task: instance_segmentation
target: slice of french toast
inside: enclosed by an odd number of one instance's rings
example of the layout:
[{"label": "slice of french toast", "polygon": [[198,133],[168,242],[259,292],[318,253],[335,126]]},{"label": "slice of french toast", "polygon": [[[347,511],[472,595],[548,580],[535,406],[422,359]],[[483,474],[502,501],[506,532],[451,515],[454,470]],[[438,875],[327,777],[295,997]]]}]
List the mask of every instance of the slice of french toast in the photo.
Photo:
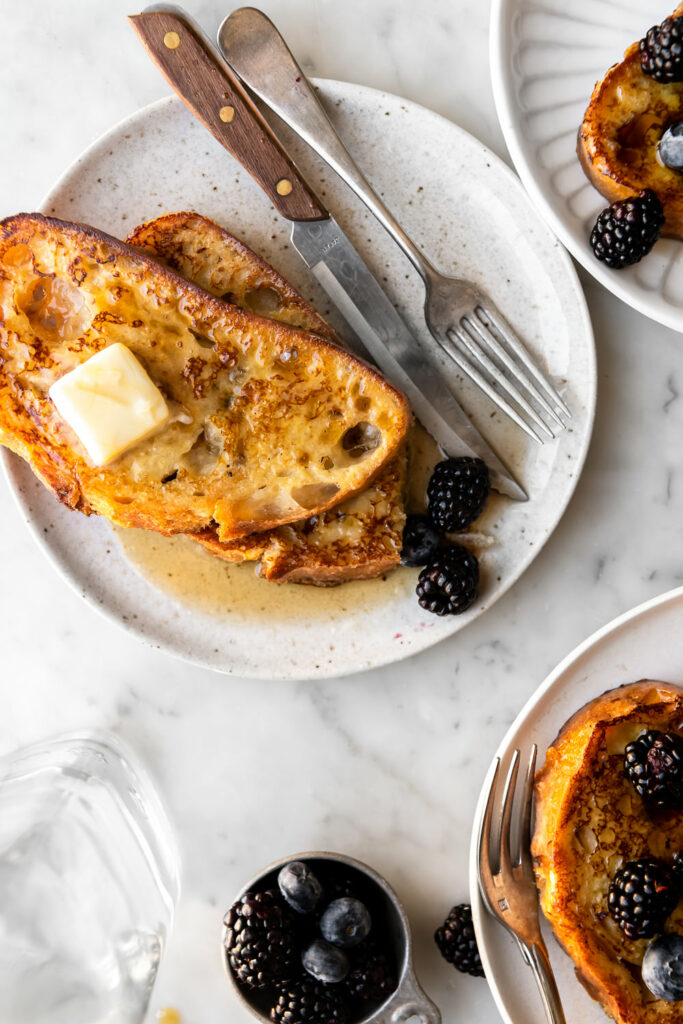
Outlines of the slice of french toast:
[{"label": "slice of french toast", "polygon": [[[626,51],[622,61],[612,66],[595,86],[579,132],[577,151],[583,169],[590,181],[610,203],[630,196],[644,189],[653,189],[661,202],[665,218],[664,235],[683,237],[683,179],[680,171],[665,166],[658,158],[658,144],[664,132],[672,125],[683,120],[683,83],[659,83],[641,70],[639,42],[635,42]],[[683,3],[672,14],[676,16],[683,14]]]},{"label": "slice of french toast", "polygon": [[[615,873],[624,863],[644,856],[658,858],[670,864],[674,853],[683,850],[683,814],[674,811],[650,813],[623,772],[625,746],[649,728],[683,735],[683,690],[666,682],[642,681],[610,690],[583,707],[569,719],[549,749],[535,782],[535,824],[532,849],[542,909],[559,941],[574,962],[578,979],[618,1024],[679,1024],[683,1019],[683,1004],[658,1001],[641,981],[640,968],[649,939],[628,940],[608,911],[608,890]],[[666,930],[683,934],[683,901],[667,920]]]},{"label": "slice of french toast", "polygon": [[[351,579],[365,579],[382,575],[399,565],[405,515],[403,497],[407,459],[404,447],[380,472],[373,483],[361,493],[327,511],[292,524],[222,543],[211,529],[193,535],[210,552],[232,562],[260,561],[260,574],[267,580],[331,585]],[[268,263],[214,222],[197,213],[168,213],[137,227],[127,238],[127,243],[139,247],[206,290],[242,307],[322,336],[339,345],[343,343],[316,311]]]},{"label": "slice of french toast", "polygon": [[[0,441],[27,460],[35,473],[66,505],[87,513],[100,513],[116,523],[170,534],[215,528],[221,541],[237,538],[324,511],[365,488],[401,447],[410,419],[406,400],[378,372],[319,336],[244,311],[213,296],[137,250],[89,227],[22,213],[0,223]],[[134,354],[165,398],[172,415],[162,429],[106,466],[93,466],[76,436],[58,413],[47,392],[53,383],[96,353],[119,341]]]}]

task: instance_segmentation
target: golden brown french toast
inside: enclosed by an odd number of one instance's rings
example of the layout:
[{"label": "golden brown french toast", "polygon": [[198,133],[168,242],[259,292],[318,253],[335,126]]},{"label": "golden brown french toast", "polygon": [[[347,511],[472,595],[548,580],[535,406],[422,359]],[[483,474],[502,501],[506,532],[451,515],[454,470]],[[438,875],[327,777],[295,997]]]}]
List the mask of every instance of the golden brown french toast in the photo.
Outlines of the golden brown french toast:
[{"label": "golden brown french toast", "polygon": [[[638,41],[626,50],[623,60],[611,67],[595,86],[579,132],[577,151],[584,171],[591,182],[610,203],[630,196],[644,189],[653,189],[661,203],[666,218],[662,234],[683,238],[683,179],[680,171],[665,166],[658,158],[657,145],[666,129],[683,119],[683,82],[661,83],[642,72]],[[676,16],[683,14],[683,3],[672,13]]]},{"label": "golden brown french toast", "polygon": [[[374,482],[360,494],[312,518],[221,544],[215,530],[210,529],[193,535],[208,551],[230,561],[260,561],[260,574],[267,579],[280,582],[303,582],[326,585],[383,575],[398,565],[405,517],[403,495],[407,459],[404,449],[378,473]],[[127,243],[139,247],[205,289],[239,306],[323,336],[334,343],[343,344],[326,322],[269,264],[213,221],[194,213],[168,213],[138,227],[127,237]]]},{"label": "golden brown french toast", "polygon": [[260,560],[260,575],[266,579],[282,583],[312,583],[320,586],[333,585],[352,579],[368,579],[383,575],[400,564],[400,556],[405,515],[403,500],[407,456],[404,449],[382,472],[370,486],[354,497],[317,516],[269,531],[264,535],[254,534],[242,540],[222,544],[213,530],[192,536],[208,551],[232,562]]},{"label": "golden brown french toast", "polygon": [[[672,1024],[683,1021],[683,1003],[667,1003],[652,996],[640,978],[640,966],[650,939],[629,940],[608,912],[608,890],[616,872],[628,861],[650,856],[670,863],[674,853],[683,850],[683,815],[679,811],[649,811],[624,772],[625,745],[650,729],[683,735],[683,690],[668,683],[643,681],[608,691],[579,710],[565,725],[547,752],[544,765],[537,774],[535,786],[535,825],[532,848],[542,909],[560,943],[573,960],[579,980],[618,1024]],[[666,922],[666,931],[683,933],[683,905],[681,901]]]},{"label": "golden brown french toast", "polygon": [[[99,513],[117,523],[170,534],[214,527],[223,541],[317,514],[365,488],[400,448],[409,423],[406,400],[373,369],[320,337],[244,311],[215,297],[135,249],[91,228],[23,213],[0,223],[0,441],[27,460],[40,479],[67,505],[87,513]],[[58,413],[47,392],[52,383],[116,341],[126,345],[165,397],[172,416],[156,435],[140,442],[109,465],[92,466],[77,438]]]}]

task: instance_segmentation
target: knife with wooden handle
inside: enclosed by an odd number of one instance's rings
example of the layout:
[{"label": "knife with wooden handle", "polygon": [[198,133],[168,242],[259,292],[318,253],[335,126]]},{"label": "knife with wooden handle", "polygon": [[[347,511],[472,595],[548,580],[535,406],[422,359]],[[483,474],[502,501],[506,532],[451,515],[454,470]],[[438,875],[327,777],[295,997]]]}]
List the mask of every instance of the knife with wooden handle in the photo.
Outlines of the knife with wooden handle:
[{"label": "knife with wooden handle", "polygon": [[357,338],[356,351],[376,364],[393,384],[405,393],[416,416],[448,455],[473,455],[483,459],[489,468],[493,488],[516,500],[527,501],[527,495],[467,417],[442,378],[438,364],[433,364],[429,353],[412,334],[348,239],[308,185],[231,69],[188,15],[177,7],[162,4],[128,18],[147,51],[178,95],[219,141],[259,183],[279,213],[291,222],[291,241],[297,252],[339,309]]}]

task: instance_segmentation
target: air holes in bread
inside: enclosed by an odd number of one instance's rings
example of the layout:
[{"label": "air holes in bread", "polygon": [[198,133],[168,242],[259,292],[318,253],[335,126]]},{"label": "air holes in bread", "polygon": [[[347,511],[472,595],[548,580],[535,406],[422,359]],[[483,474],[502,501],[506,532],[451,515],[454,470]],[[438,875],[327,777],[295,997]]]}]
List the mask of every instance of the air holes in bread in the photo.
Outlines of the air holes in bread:
[{"label": "air holes in bread", "polygon": [[214,342],[202,335],[198,332],[190,328],[190,332],[201,347],[207,349],[213,349],[215,346]]},{"label": "air holes in bread", "polygon": [[244,297],[244,304],[247,309],[257,315],[268,317],[281,308],[282,303],[281,298],[277,291],[271,287],[266,287],[247,291]]},{"label": "air holes in bread", "polygon": [[343,434],[341,440],[341,445],[344,451],[353,459],[361,459],[370,452],[376,450],[381,442],[381,432],[377,427],[366,421],[360,421]]},{"label": "air holes in bread", "polygon": [[83,297],[78,288],[65,280],[49,276],[45,276],[31,279],[17,297],[17,306],[27,317],[35,335],[45,342],[69,341],[77,339],[89,326],[91,318]]},{"label": "air holes in bread", "polygon": [[207,423],[203,431],[183,458],[183,462],[192,474],[200,476],[209,474],[215,469],[219,461],[222,450],[222,441],[219,433],[211,423]]},{"label": "air holes in bread", "polygon": [[6,266],[18,267],[24,264],[29,264],[32,260],[32,252],[31,247],[23,243],[19,243],[9,247],[5,252],[2,261]]},{"label": "air holes in bread", "polygon": [[302,508],[310,509],[325,505],[333,499],[340,489],[338,484],[330,483],[324,483],[320,482],[300,486],[292,489],[291,496]]}]

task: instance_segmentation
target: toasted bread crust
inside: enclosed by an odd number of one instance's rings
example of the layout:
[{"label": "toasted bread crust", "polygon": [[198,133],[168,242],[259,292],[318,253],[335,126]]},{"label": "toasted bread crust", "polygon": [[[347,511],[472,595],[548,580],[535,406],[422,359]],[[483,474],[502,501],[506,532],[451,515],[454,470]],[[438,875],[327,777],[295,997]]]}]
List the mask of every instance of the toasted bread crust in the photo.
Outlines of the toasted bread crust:
[{"label": "toasted bread crust", "polygon": [[[683,186],[680,172],[662,165],[657,158],[657,145],[664,131],[671,125],[683,119],[683,83],[659,83],[643,73],[640,63],[639,43],[635,42],[626,51],[623,60],[611,67],[595,87],[579,131],[577,151],[583,169],[590,181],[610,203],[631,196],[643,189],[653,189],[661,201],[666,221],[662,234],[683,238]],[[674,17],[683,13],[682,3],[674,12]]]},{"label": "toasted bread crust", "polygon": [[[405,399],[374,370],[322,338],[244,311],[216,298],[133,248],[88,227],[23,213],[0,223],[0,441],[26,459],[43,482],[66,504],[88,514],[95,511],[124,526],[136,526],[168,534],[205,529],[215,523],[223,541],[321,512],[363,489],[400,448],[410,417]],[[176,417],[156,437],[143,442],[107,467],[91,467],[75,436],[60,419],[46,392],[53,381],[113,341],[127,343],[165,394]],[[353,458],[344,447],[345,434],[361,421],[369,423],[375,448]],[[321,458],[331,456],[329,469],[321,468]]]},{"label": "toasted bread crust", "polygon": [[[260,561],[260,575],[269,581],[332,586],[351,579],[367,579],[383,575],[400,564],[400,553],[405,516],[403,498],[407,461],[405,448],[380,471],[374,482],[360,494],[315,517],[222,544],[214,529],[192,535],[207,551],[230,562]],[[258,296],[269,299],[269,317],[318,334],[335,343],[344,344],[317,312],[267,263],[213,221],[196,213],[169,213],[139,226],[126,238],[128,243],[142,248],[188,279],[240,306],[264,307]]]},{"label": "toasted bread crust", "polygon": [[[559,941],[573,960],[579,980],[618,1024],[673,1024],[681,1021],[682,1005],[656,1000],[640,980],[640,965],[649,940],[627,940],[606,909],[609,884],[623,862],[650,855],[670,862],[674,852],[683,849],[683,814],[663,812],[652,818],[623,772],[624,747],[648,727],[683,734],[683,690],[668,683],[643,681],[611,690],[584,706],[567,722],[547,752],[544,765],[537,774],[535,786],[535,825],[532,848],[542,909]],[[679,905],[667,922],[667,931],[683,931],[683,903]]]}]

